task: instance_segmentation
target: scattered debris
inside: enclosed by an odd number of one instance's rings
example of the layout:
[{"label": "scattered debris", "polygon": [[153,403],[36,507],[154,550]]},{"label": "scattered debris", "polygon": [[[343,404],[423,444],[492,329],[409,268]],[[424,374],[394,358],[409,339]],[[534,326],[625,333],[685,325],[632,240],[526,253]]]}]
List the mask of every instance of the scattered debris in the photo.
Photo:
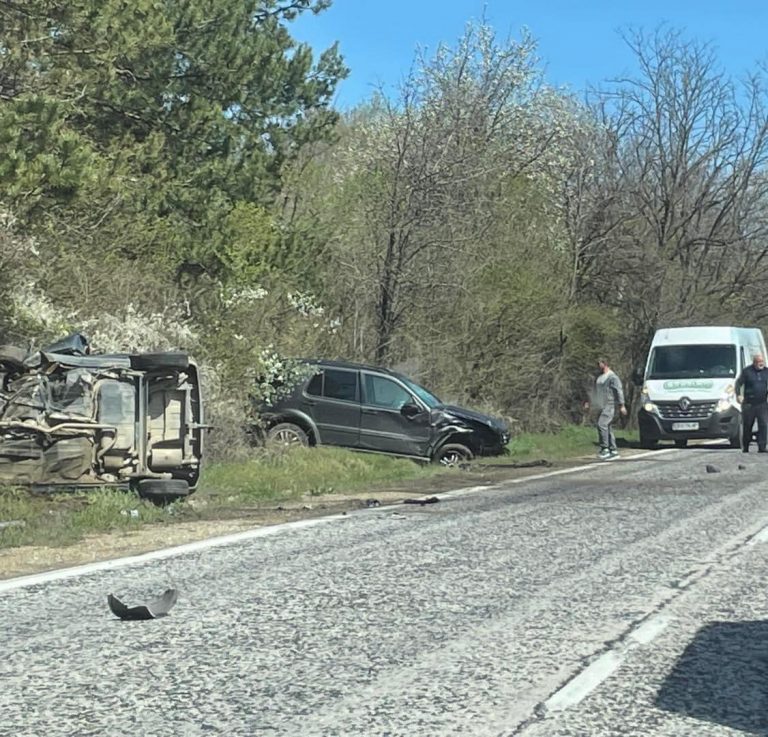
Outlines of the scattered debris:
[{"label": "scattered debris", "polygon": [[747,467],[743,464],[738,464],[738,469],[741,470],[745,470],[746,468]]},{"label": "scattered debris", "polygon": [[162,595],[138,605],[129,607],[111,593],[107,596],[110,609],[116,616],[122,620],[147,620],[166,616],[177,600],[179,592],[175,589],[167,589]]},{"label": "scattered debris", "polygon": [[367,499],[365,502],[365,506],[369,508],[373,508],[381,506],[381,504],[379,500],[375,499]]},{"label": "scattered debris", "polygon": [[516,461],[508,463],[484,463],[480,464],[479,468],[518,469],[536,467],[552,467],[553,463],[545,459],[535,459],[537,460],[523,461]]},{"label": "scattered debris", "polygon": [[414,504],[421,505],[432,504],[436,503],[440,501],[438,497],[433,496],[431,497],[418,499],[418,498],[415,499],[411,498],[403,500],[403,504]]},{"label": "scattered debris", "polygon": [[14,527],[26,527],[26,521],[22,520],[9,520],[7,521],[0,521],[0,530],[7,528]]},{"label": "scattered debris", "polygon": [[508,465],[509,467],[514,468],[542,467],[551,467],[552,463],[545,459],[538,459],[530,461],[522,462],[514,462]]},{"label": "scattered debris", "polygon": [[709,473],[719,473],[720,469],[719,468],[715,466],[710,464],[706,464],[706,472]]},{"label": "scattered debris", "polygon": [[139,517],[139,510],[137,509],[133,509],[129,510],[121,510],[121,515],[124,516],[129,516],[134,519],[140,518]]}]

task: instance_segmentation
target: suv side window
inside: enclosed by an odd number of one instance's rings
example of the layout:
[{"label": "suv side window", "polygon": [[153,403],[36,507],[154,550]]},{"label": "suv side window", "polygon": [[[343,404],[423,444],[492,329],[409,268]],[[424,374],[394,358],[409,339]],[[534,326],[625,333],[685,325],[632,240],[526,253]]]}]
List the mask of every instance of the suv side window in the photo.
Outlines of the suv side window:
[{"label": "suv side window", "polygon": [[357,371],[349,371],[333,369],[324,369],[324,382],[323,397],[349,401],[358,401],[358,376]]},{"label": "suv side window", "polygon": [[412,396],[398,383],[388,378],[371,374],[364,374],[366,403],[370,405],[395,409],[400,409],[406,404],[413,401]]},{"label": "suv side window", "polygon": [[321,372],[314,375],[307,385],[305,389],[305,393],[315,396],[321,396],[322,394],[323,373]]}]

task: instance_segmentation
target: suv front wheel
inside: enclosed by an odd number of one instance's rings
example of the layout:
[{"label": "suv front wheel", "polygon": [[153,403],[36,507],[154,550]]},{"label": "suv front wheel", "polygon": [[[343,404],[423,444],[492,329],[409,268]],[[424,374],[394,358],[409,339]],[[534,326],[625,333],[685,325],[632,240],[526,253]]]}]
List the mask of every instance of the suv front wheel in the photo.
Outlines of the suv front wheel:
[{"label": "suv front wheel", "polygon": [[451,467],[458,466],[459,464],[473,460],[474,456],[471,450],[467,447],[461,444],[455,443],[450,443],[443,446],[437,451],[433,457],[433,462],[444,466]]}]

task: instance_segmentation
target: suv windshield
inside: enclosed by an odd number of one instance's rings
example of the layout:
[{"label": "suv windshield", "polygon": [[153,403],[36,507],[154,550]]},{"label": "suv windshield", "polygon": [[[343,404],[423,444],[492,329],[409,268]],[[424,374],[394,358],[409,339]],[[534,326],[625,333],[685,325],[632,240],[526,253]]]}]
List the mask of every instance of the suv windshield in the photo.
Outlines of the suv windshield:
[{"label": "suv windshield", "polygon": [[653,348],[648,379],[690,378],[727,378],[736,376],[736,351],[734,345],[678,345]]},{"label": "suv windshield", "polygon": [[431,409],[441,404],[440,400],[433,394],[423,387],[410,380],[403,376],[398,376],[399,379]]}]

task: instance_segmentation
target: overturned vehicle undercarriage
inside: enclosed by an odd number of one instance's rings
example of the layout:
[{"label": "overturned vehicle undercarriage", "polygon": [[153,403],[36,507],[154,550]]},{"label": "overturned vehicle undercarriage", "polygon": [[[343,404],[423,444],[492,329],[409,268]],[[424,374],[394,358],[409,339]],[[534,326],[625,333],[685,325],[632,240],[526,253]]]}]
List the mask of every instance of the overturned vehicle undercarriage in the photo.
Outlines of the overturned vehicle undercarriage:
[{"label": "overturned vehicle undercarriage", "polygon": [[196,488],[200,476],[203,448],[203,411],[198,370],[186,353],[90,354],[86,338],[75,333],[65,339],[31,354],[13,346],[0,346],[0,484],[22,484],[37,487],[92,487],[114,485],[132,488],[142,496],[166,500],[186,496]]}]

